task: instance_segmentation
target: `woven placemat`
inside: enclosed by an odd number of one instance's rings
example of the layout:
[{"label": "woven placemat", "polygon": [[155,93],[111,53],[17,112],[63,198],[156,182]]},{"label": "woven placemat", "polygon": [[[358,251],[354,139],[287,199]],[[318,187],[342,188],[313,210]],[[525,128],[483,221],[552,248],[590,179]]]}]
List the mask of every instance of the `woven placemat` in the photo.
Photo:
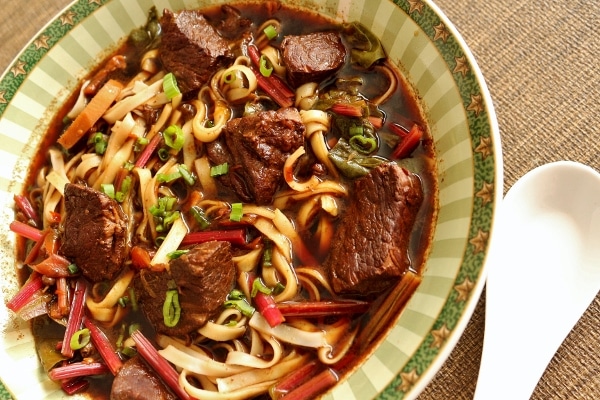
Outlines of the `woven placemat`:
[{"label": "woven placemat", "polygon": [[[595,0],[538,2],[526,0],[435,0],[437,4],[455,25],[471,49],[484,75],[494,101],[501,134],[505,175],[505,192],[526,172],[544,163],[561,160],[579,161],[598,169],[600,165],[600,69],[598,62],[600,51],[600,8]],[[533,400],[564,399],[600,399],[600,298],[598,296],[561,346],[539,383],[533,395]],[[486,297],[484,293],[462,338],[432,383],[424,391],[418,399],[472,399],[475,388],[483,340]],[[498,371],[498,379],[511,385],[511,371]],[[544,336],[544,327],[539,327],[539,334]]]},{"label": "woven placemat", "polygon": [[[528,0],[435,0],[437,4],[456,26],[473,52],[488,84],[495,106],[501,131],[505,173],[505,191],[521,176],[538,165],[557,160],[575,160],[599,169],[600,83],[600,68],[597,63],[600,52],[600,8],[595,0],[536,2]],[[600,297],[597,297],[558,351],[538,385],[532,399],[600,399]],[[475,388],[483,340],[485,309],[485,291],[471,320],[456,347],[433,381],[421,394],[420,400],[472,399]],[[22,2],[2,0],[0,17],[0,70],[6,68],[19,51],[36,33],[47,22],[69,2],[65,0],[30,0],[25,8]],[[511,371],[499,371],[499,378],[511,385]],[[540,327],[540,335],[544,335],[544,327]]]}]

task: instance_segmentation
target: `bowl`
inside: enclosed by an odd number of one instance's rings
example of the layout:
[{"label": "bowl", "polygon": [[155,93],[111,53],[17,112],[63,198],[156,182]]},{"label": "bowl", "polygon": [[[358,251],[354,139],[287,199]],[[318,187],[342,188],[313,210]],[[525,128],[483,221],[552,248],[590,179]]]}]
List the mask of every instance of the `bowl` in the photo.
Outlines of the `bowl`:
[{"label": "bowl", "polygon": [[[485,261],[497,206],[502,197],[503,179],[500,139],[493,105],[482,75],[468,47],[454,26],[433,2],[425,0],[336,0],[281,0],[302,7],[306,7],[342,21],[358,20],[380,37],[389,57],[397,62],[421,99],[435,144],[439,185],[439,210],[422,282],[393,326],[368,359],[349,376],[324,395],[323,399],[414,399],[431,380],[455,346],[472,314],[484,285],[486,274]],[[13,195],[21,192],[30,161],[44,143],[42,139],[53,113],[66,99],[80,79],[133,29],[144,24],[150,7],[178,9],[201,7],[214,2],[199,0],[150,0],[143,2],[112,0],[105,2],[74,2],[37,34],[36,39],[45,45],[26,47],[0,78],[0,153],[4,162],[0,165],[0,219],[6,227],[13,219]],[[61,390],[48,379],[39,365],[28,325],[14,318],[3,306],[0,310],[0,323],[2,334],[0,377],[6,389],[15,399],[62,398]],[[14,235],[6,229],[1,232],[0,257],[4,279],[0,283],[5,303],[17,290]]]}]

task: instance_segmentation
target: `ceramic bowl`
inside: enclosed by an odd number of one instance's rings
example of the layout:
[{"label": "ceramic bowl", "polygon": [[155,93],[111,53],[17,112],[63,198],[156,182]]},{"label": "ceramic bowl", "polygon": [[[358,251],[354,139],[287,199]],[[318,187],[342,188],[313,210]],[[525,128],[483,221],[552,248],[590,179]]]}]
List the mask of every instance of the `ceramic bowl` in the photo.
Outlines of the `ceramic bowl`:
[{"label": "ceramic bowl", "polygon": [[[503,189],[501,149],[494,109],[482,75],[469,49],[453,25],[436,5],[427,0],[281,0],[286,3],[309,8],[342,21],[358,20],[379,36],[390,58],[398,63],[421,98],[435,143],[439,184],[439,211],[432,244],[422,282],[393,326],[370,357],[346,379],[325,395],[324,399],[414,399],[435,375],[459,339],[478,301],[486,276],[485,260],[495,214]],[[207,5],[214,2],[199,0],[75,1],[41,31],[8,67],[0,81],[0,217],[5,228],[13,218],[13,194],[20,193],[31,158],[36,154],[53,112],[59,107],[83,76],[134,28],[145,24],[149,7],[180,9]],[[0,357],[0,377],[8,391],[16,399],[62,398],[62,392],[45,375],[38,363],[28,325],[16,320],[2,307],[0,311],[1,336]],[[14,236],[6,229],[1,232],[0,258],[3,277],[0,287],[5,301],[16,292]]]}]

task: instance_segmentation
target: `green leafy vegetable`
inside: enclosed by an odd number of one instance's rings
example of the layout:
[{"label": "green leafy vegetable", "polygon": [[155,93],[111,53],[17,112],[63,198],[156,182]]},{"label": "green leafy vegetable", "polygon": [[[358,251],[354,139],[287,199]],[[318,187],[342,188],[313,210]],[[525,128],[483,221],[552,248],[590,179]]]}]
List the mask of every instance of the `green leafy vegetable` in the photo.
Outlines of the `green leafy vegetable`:
[{"label": "green leafy vegetable", "polygon": [[364,156],[353,149],[347,139],[341,137],[329,153],[329,157],[336,166],[341,172],[345,176],[352,179],[366,175],[371,169],[387,161],[385,158],[377,156]]},{"label": "green leafy vegetable", "polygon": [[356,63],[365,68],[369,68],[377,61],[386,58],[385,52],[379,40],[372,32],[359,22],[353,22],[344,25],[344,34],[351,47],[351,56],[352,62]]}]

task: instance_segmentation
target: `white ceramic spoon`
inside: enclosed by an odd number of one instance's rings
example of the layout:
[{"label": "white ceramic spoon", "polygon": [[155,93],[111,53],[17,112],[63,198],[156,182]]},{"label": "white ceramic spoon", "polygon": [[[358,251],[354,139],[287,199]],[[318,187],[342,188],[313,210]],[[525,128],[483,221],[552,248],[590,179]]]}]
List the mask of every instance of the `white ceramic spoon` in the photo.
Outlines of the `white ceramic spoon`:
[{"label": "white ceramic spoon", "polygon": [[539,380],[559,346],[599,291],[600,287],[600,174],[591,168],[575,162],[562,161],[539,166],[519,179],[506,195],[499,209],[499,215],[490,247],[488,273],[486,288],[485,329],[482,358],[475,396],[477,400],[508,399],[512,400],[529,399]]}]

